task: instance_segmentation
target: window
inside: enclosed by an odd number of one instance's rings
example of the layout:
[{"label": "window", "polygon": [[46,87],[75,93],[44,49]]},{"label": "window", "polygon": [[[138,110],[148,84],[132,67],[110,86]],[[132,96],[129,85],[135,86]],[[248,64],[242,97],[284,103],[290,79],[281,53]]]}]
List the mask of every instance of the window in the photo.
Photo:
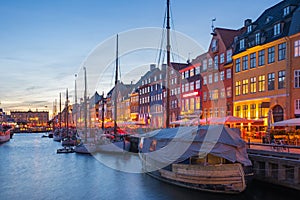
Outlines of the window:
[{"label": "window", "polygon": [[278,74],[278,89],[286,88],[285,87],[285,71],[283,70],[284,71],[279,71]]},{"label": "window", "polygon": [[294,83],[295,81],[294,87],[296,88],[300,88],[300,70],[295,70],[294,73]]},{"label": "window", "polygon": [[230,98],[232,95],[232,87],[227,87],[226,90],[226,94],[227,98]]},{"label": "window", "polygon": [[207,101],[207,92],[203,92],[203,100],[206,101]]},{"label": "window", "polygon": [[256,77],[251,77],[250,80],[250,93],[256,93],[256,88],[257,86],[256,81]]},{"label": "window", "polygon": [[223,81],[225,77],[224,76],[224,71],[221,71],[220,74],[220,81]]},{"label": "window", "polygon": [[199,66],[195,68],[195,75],[199,75],[200,73],[200,66]]},{"label": "window", "polygon": [[225,98],[225,88],[222,88],[220,94],[220,98]]},{"label": "window", "polygon": [[189,90],[189,83],[186,83],[185,86],[185,92],[188,92]]},{"label": "window", "polygon": [[196,83],[196,89],[200,89],[200,80],[197,80]]},{"label": "window", "polygon": [[256,104],[250,104],[250,117],[251,119],[255,119],[256,117]]},{"label": "window", "polygon": [[207,69],[207,60],[205,60],[207,59],[203,60],[202,67],[203,71],[206,71]]},{"label": "window", "polygon": [[189,70],[185,71],[185,78],[189,78],[189,71],[187,71]]},{"label": "window", "polygon": [[226,77],[227,79],[231,79],[231,69],[230,68],[226,70]]},{"label": "window", "polygon": [[232,61],[232,49],[228,50],[227,49],[226,55],[227,53],[226,60],[227,63]]},{"label": "window", "polygon": [[241,82],[240,81],[236,81],[235,86],[235,95],[238,96],[241,94]]},{"label": "window", "polygon": [[223,52],[220,56],[220,64],[224,63],[224,56],[225,56]]},{"label": "window", "polygon": [[300,114],[300,99],[296,99],[295,102],[295,114]]},{"label": "window", "polygon": [[214,75],[210,74],[209,77],[208,83],[211,84],[212,84],[212,76]]},{"label": "window", "polygon": [[190,77],[193,77],[194,75],[194,68],[190,69]]},{"label": "window", "polygon": [[248,105],[243,105],[243,118],[248,118]]},{"label": "window", "polygon": [[299,57],[300,55],[300,40],[298,40],[294,42],[294,55],[295,57]]},{"label": "window", "polygon": [[194,82],[190,82],[190,91],[193,91],[194,89]]},{"label": "window", "polygon": [[240,41],[240,50],[244,49],[245,47],[245,40],[243,39],[241,40]]},{"label": "window", "polygon": [[286,7],[285,7],[283,11],[283,16],[285,16],[289,14],[290,12],[290,6]]},{"label": "window", "polygon": [[214,82],[218,82],[218,73],[215,73],[214,76]]},{"label": "window", "polygon": [[235,110],[236,114],[236,116],[240,117],[240,116],[241,112],[240,114],[241,108],[240,106],[236,106]]},{"label": "window", "polygon": [[243,59],[243,70],[248,70],[248,56],[243,56],[242,61]]},{"label": "window", "polygon": [[250,53],[250,68],[255,68],[256,66],[256,53],[252,53],[251,55]]},{"label": "window", "polygon": [[211,68],[212,66],[212,58],[209,58],[208,63],[208,68]]},{"label": "window", "polygon": [[236,60],[236,72],[240,72],[241,71],[240,66],[240,58],[239,58],[237,59]]},{"label": "window", "polygon": [[244,79],[242,82],[242,94],[245,94],[243,95],[248,94],[248,79]]},{"label": "window", "polygon": [[214,69],[216,69],[217,71],[218,67],[218,56],[217,54],[214,58]]},{"label": "window", "polygon": [[203,79],[203,85],[207,85],[207,76],[204,76]]},{"label": "window", "polygon": [[261,40],[260,37],[260,33],[256,33],[255,38],[256,45],[260,44]]},{"label": "window", "polygon": [[275,88],[275,83],[274,85],[275,81],[275,73],[269,73],[268,76],[268,90],[271,91],[269,90],[274,90]]},{"label": "window", "polygon": [[198,109],[199,111],[200,107],[200,97],[196,97],[196,109]]},{"label": "window", "polygon": [[252,25],[249,25],[247,28],[247,32],[250,33],[252,30]]},{"label": "window", "polygon": [[276,36],[280,34],[281,32],[281,24],[279,23],[277,24],[275,24],[274,27],[274,36]]},{"label": "window", "polygon": [[262,50],[258,52],[258,66],[261,66],[265,64],[265,50]]},{"label": "window", "polygon": [[182,72],[181,75],[182,79],[186,78],[184,76],[184,72]]},{"label": "window", "polygon": [[258,91],[261,92],[265,91],[265,77],[266,76],[263,75],[259,76],[258,83]]},{"label": "window", "polygon": [[273,63],[275,60],[275,47],[274,46],[269,48],[268,49],[268,63]]},{"label": "window", "polygon": [[281,43],[283,44],[279,44],[278,47],[278,61],[284,60],[286,56],[286,43]]},{"label": "window", "polygon": [[219,97],[219,90],[218,89],[214,89],[212,92],[212,100],[217,100]]}]

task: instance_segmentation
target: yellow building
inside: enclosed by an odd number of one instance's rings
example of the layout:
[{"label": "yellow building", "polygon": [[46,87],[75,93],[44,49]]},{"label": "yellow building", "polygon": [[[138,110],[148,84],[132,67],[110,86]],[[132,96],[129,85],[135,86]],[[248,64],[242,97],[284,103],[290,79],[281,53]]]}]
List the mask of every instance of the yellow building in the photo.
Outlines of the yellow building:
[{"label": "yellow building", "polygon": [[[297,12],[295,12],[299,6],[292,1],[283,1],[268,9],[253,23],[250,19],[245,20],[245,33],[236,38],[236,50],[233,56],[234,63],[233,86],[233,98],[234,108],[233,110],[234,116],[263,121],[264,130],[270,121],[281,121],[295,116],[290,107],[292,103],[291,96],[290,80],[294,77],[291,71],[293,64],[291,61],[291,54],[292,44],[289,38],[294,35],[296,23],[291,23],[297,19]],[[270,116],[268,121],[269,112]]]}]

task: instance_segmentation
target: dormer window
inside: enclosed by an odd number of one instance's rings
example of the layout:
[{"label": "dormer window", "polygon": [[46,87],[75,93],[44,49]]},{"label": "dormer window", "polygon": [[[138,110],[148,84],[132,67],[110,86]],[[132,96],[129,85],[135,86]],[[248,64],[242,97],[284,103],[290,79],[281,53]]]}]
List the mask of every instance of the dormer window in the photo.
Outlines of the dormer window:
[{"label": "dormer window", "polygon": [[218,51],[217,50],[218,44],[217,45],[217,41],[218,40],[214,39],[212,41],[211,51],[214,52]]},{"label": "dormer window", "polygon": [[255,38],[256,45],[260,44],[261,38],[260,37],[260,33],[256,33]]},{"label": "dormer window", "polygon": [[249,25],[247,28],[247,33],[250,33],[252,30],[252,25]]},{"label": "dormer window", "polygon": [[268,16],[266,19],[266,23],[265,21],[266,24],[270,22],[273,18],[272,16]]},{"label": "dormer window", "polygon": [[289,14],[291,9],[290,10],[290,6],[288,6],[284,8],[283,11],[283,16],[285,16]]},{"label": "dormer window", "polygon": [[274,25],[274,36],[276,36],[280,34],[281,32],[281,25],[282,24],[278,23]]},{"label": "dormer window", "polygon": [[241,39],[243,40],[240,40],[240,50],[245,48],[245,39]]}]

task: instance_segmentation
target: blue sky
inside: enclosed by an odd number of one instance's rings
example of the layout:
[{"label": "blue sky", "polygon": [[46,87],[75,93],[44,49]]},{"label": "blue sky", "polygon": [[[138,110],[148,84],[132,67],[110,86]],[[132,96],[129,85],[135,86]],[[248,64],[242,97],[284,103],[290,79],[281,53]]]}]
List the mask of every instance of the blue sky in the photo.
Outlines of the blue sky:
[{"label": "blue sky", "polygon": [[[166,0],[72,0],[0,0],[0,69],[1,73],[0,86],[0,102],[5,111],[16,110],[47,110],[52,111],[53,102],[59,98],[59,93],[65,94],[66,87],[70,89],[71,103],[73,99],[75,74],[79,72],[83,62],[94,48],[99,44],[118,33],[138,28],[149,27],[157,27],[162,28],[164,14],[166,6]],[[238,0],[216,0],[212,1],[196,0],[171,0],[171,6],[174,26],[175,30],[185,34],[193,39],[206,49],[210,41],[211,19],[216,18],[215,26],[220,27],[236,29],[241,27],[245,19],[250,18],[254,20],[267,8],[276,4],[280,0],[254,0],[250,1]],[[108,77],[108,82],[112,81]]]}]

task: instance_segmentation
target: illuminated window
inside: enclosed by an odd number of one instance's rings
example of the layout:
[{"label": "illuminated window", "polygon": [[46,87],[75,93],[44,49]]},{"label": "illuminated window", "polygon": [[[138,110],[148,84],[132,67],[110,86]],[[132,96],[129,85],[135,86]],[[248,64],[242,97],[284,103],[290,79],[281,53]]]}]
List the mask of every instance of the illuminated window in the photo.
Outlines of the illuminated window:
[{"label": "illuminated window", "polygon": [[195,105],[195,99],[194,98],[190,98],[190,110],[194,111]]},{"label": "illuminated window", "polygon": [[242,60],[243,64],[243,70],[248,70],[248,56],[243,56]]},{"label": "illuminated window", "polygon": [[214,114],[215,112],[214,117],[218,117],[218,108],[215,108]]},{"label": "illuminated window", "polygon": [[284,60],[286,56],[286,43],[281,43],[283,44],[279,44],[278,47],[278,61]]},{"label": "illuminated window", "polygon": [[217,100],[219,97],[219,91],[220,90],[216,89],[214,90],[213,90],[212,94],[212,98],[213,100]]},{"label": "illuminated window", "polygon": [[225,88],[222,88],[220,94],[220,98],[225,98]]},{"label": "illuminated window", "polygon": [[258,52],[258,66],[261,66],[265,64],[265,50],[262,50]]},{"label": "illuminated window", "polygon": [[194,68],[190,69],[190,77],[193,77],[194,75]]},{"label": "illuminated window", "polygon": [[200,97],[196,97],[196,109],[199,110],[200,108]]},{"label": "illuminated window", "polygon": [[241,107],[240,106],[236,106],[235,110],[236,116],[240,117],[241,115]]},{"label": "illuminated window", "polygon": [[248,118],[248,105],[243,105],[243,118]]},{"label": "illuminated window", "polygon": [[241,70],[240,62],[240,58],[236,59],[236,67],[235,65],[236,69],[236,72],[240,72]]},{"label": "illuminated window", "polygon": [[286,88],[285,87],[285,71],[283,70],[284,71],[279,71],[278,74],[278,89]]},{"label": "illuminated window", "polygon": [[268,88],[269,92],[270,90],[274,90],[275,88],[275,73],[269,73],[268,76]]},{"label": "illuminated window", "polygon": [[227,87],[226,90],[226,94],[227,98],[230,98],[232,95],[232,87]]},{"label": "illuminated window", "polygon": [[242,82],[242,94],[248,94],[248,79],[244,79]]},{"label": "illuminated window", "polygon": [[256,66],[256,53],[252,53],[251,55],[250,53],[250,68],[255,68]]},{"label": "illuminated window", "polygon": [[250,117],[251,119],[255,119],[256,117],[256,104],[251,104],[250,107]]},{"label": "illuminated window", "polygon": [[294,42],[294,57],[299,57],[300,55],[300,40],[298,40]]},{"label": "illuminated window", "polygon": [[238,96],[241,94],[241,82],[240,81],[236,81],[235,86],[235,95]]},{"label": "illuminated window", "polygon": [[250,80],[250,93],[256,93],[256,88],[257,86],[256,81],[256,77],[251,77]]},{"label": "illuminated window", "polygon": [[274,46],[269,48],[268,49],[268,62],[269,64],[274,62],[275,60],[275,47]]},{"label": "illuminated window", "polygon": [[258,83],[258,91],[261,92],[265,91],[265,77],[266,76],[263,75],[259,76]]}]

